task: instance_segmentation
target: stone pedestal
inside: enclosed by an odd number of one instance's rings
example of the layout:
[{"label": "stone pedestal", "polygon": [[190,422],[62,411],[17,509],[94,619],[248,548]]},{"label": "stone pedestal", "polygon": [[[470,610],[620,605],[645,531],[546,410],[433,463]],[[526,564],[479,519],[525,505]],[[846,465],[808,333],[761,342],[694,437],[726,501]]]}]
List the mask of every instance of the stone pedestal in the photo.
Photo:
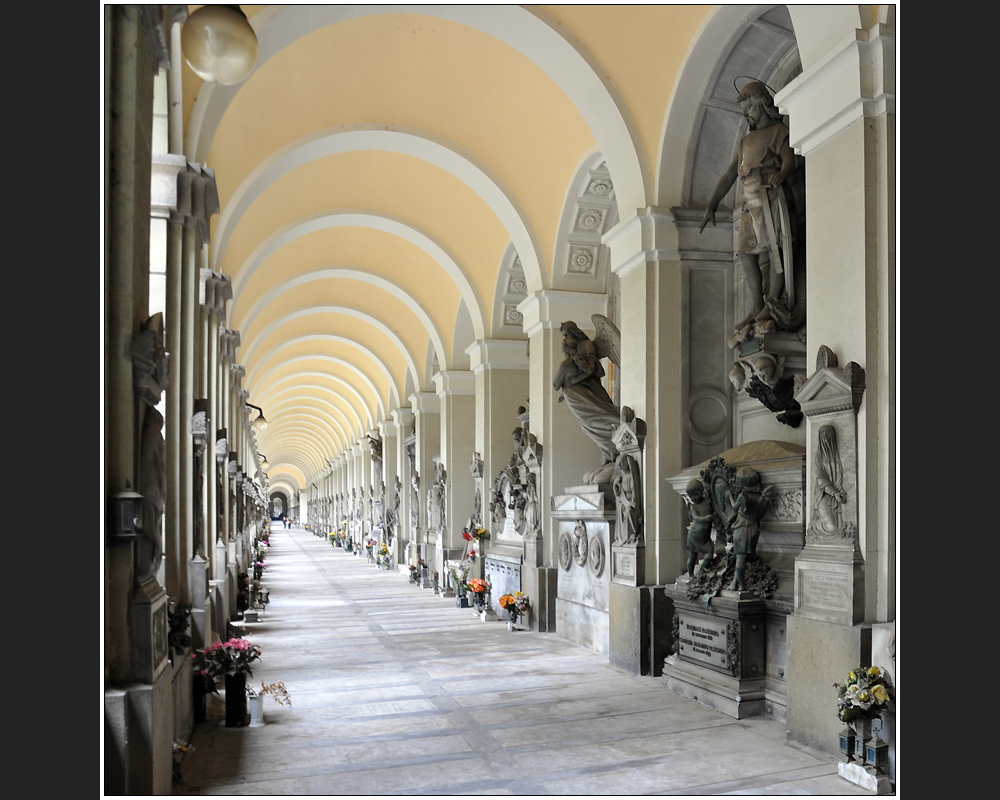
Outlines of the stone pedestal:
[{"label": "stone pedestal", "polygon": [[556,631],[563,637],[603,654],[609,654],[611,568],[608,557],[612,540],[616,508],[610,485],[568,487],[563,495],[555,496],[552,501],[553,528],[557,538],[559,566],[556,605]]},{"label": "stone pedestal", "polygon": [[211,611],[212,607],[209,584],[209,563],[197,555],[188,564],[189,584],[191,588],[192,607],[190,621],[190,632],[192,648],[196,650],[201,649],[211,642]]},{"label": "stone pedestal", "polygon": [[766,604],[749,592],[724,591],[712,599],[707,610],[702,599],[688,600],[683,582],[665,588],[666,595],[673,601],[677,620],[676,642],[677,652],[666,659],[663,672],[663,683],[666,688],[738,719],[764,714],[766,707]]}]

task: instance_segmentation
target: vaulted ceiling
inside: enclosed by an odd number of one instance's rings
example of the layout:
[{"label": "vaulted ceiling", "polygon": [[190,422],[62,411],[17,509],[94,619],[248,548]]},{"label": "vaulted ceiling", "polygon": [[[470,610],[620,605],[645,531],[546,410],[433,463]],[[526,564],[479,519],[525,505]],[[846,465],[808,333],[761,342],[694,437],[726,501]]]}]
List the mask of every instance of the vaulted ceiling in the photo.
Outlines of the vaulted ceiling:
[{"label": "vaulted ceiling", "polygon": [[605,159],[619,207],[635,209],[656,201],[654,174],[668,103],[688,47],[710,8],[700,6],[275,6],[242,6],[258,36],[260,56],[251,77],[235,87],[203,82],[184,65],[186,157],[214,169],[222,212],[213,218],[210,266],[233,281],[228,325],[242,334],[237,359],[247,370],[243,386],[270,421],[257,446],[267,456],[272,484],[279,475],[298,488],[416,392],[433,390],[433,370],[469,369],[468,346],[479,339],[524,337],[497,317],[504,255],[516,250],[528,292],[563,287],[553,267],[561,221],[573,179],[587,159]]}]

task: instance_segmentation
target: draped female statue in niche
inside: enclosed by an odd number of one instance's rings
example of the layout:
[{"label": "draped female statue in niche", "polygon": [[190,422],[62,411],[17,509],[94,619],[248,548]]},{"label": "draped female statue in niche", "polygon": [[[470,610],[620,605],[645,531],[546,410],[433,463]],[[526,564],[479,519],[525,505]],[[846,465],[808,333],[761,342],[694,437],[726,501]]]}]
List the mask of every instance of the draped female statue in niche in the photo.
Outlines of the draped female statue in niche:
[{"label": "draped female statue in niche", "polygon": [[843,531],[843,507],[848,499],[843,485],[843,469],[837,441],[836,430],[832,425],[824,425],[819,430],[817,436],[817,450],[814,463],[816,479],[815,502],[810,531],[819,537],[828,537]]},{"label": "draped female statue in niche", "polygon": [[611,399],[601,381],[606,373],[599,360],[609,356],[615,364],[620,364],[620,334],[612,322],[602,315],[592,315],[598,331],[593,341],[572,321],[565,321],[559,329],[564,336],[562,351],[566,357],[558,369],[553,386],[556,391],[563,391],[559,401],[565,401],[588,437],[592,439],[601,450],[603,462],[600,467],[584,474],[584,482],[591,485],[611,482],[618,451],[611,437],[621,421],[621,410]]}]

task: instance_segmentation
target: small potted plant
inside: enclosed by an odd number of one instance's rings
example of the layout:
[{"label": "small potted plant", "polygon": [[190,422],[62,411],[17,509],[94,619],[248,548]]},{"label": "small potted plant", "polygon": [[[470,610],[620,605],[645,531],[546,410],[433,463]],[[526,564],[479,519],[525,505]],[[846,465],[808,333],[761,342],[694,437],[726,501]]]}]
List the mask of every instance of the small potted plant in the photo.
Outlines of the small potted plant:
[{"label": "small potted plant", "polygon": [[225,642],[216,641],[202,650],[192,654],[195,672],[199,675],[201,680],[211,679],[212,687],[210,691],[215,692],[215,677],[224,676],[226,693],[226,727],[236,727],[244,724],[246,713],[246,675],[252,676],[250,665],[261,658],[261,649],[248,640],[234,637]]},{"label": "small potted plant", "polygon": [[254,689],[251,685],[247,684],[246,690],[248,699],[251,720],[248,727],[259,727],[264,725],[263,714],[263,703],[265,696],[271,696],[278,704],[291,706],[290,696],[283,682],[279,681],[269,684],[262,683],[260,691]]}]

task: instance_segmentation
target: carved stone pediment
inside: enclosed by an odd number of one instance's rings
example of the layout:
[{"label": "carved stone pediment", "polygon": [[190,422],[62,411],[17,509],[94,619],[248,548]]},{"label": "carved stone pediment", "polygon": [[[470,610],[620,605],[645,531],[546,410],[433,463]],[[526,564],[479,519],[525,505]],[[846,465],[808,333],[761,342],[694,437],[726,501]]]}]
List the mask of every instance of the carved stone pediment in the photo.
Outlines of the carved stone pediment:
[{"label": "carved stone pediment", "polygon": [[818,350],[816,372],[796,391],[796,398],[806,416],[813,416],[851,409],[857,412],[861,404],[865,388],[865,370],[855,362],[850,362],[843,368],[839,368],[836,356],[827,346],[821,346]]},{"label": "carved stone pediment", "polygon": [[615,510],[615,502],[609,486],[604,486],[608,491],[602,491],[597,487],[588,485],[579,487],[569,487],[566,494],[552,497],[551,504],[552,511],[557,513],[580,512],[591,512],[601,514]]}]

